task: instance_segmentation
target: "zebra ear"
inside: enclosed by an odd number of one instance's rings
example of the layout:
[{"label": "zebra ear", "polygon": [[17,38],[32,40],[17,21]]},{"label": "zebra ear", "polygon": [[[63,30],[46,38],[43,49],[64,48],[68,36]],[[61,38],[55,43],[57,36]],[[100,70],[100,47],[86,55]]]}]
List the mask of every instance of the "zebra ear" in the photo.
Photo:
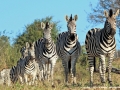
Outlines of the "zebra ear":
[{"label": "zebra ear", "polygon": [[31,44],[34,46],[35,45],[35,41]]},{"label": "zebra ear", "polygon": [[45,27],[45,25],[42,21],[41,23],[41,28],[44,29]]},{"label": "zebra ear", "polygon": [[65,19],[68,23],[69,19],[69,18],[66,14]]},{"label": "zebra ear", "polygon": [[53,24],[50,24],[51,30],[53,28]]},{"label": "zebra ear", "polygon": [[75,22],[76,21],[78,20],[78,16],[76,14],[74,17]]},{"label": "zebra ear", "polygon": [[30,48],[28,47],[30,46],[28,42],[26,42],[26,48]]},{"label": "zebra ear", "polygon": [[105,9],[104,13],[105,17],[108,17],[108,13]]},{"label": "zebra ear", "polygon": [[117,17],[119,13],[119,9],[118,9],[115,14],[116,18]]}]

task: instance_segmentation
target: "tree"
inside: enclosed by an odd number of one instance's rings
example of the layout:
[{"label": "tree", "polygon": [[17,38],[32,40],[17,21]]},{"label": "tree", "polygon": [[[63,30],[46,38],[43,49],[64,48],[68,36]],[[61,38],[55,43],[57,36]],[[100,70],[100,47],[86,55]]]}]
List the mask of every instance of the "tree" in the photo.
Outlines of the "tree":
[{"label": "tree", "polygon": [[54,22],[52,21],[52,17],[48,17],[44,18],[40,20],[39,19],[34,21],[32,24],[25,26],[25,32],[24,30],[23,34],[19,35],[18,36],[15,40],[15,41],[14,45],[18,48],[19,48],[18,52],[19,51],[21,47],[25,46],[25,43],[28,42],[32,42],[37,40],[41,38],[42,36],[43,38],[43,31],[40,27],[41,22],[45,22],[43,23],[48,22],[53,23],[53,27],[52,32],[51,34],[53,35],[51,35],[53,40],[56,41],[56,38],[58,34],[58,32],[60,29],[60,27],[58,25],[59,22]]},{"label": "tree", "polygon": [[0,38],[0,63],[1,61],[0,65],[0,69],[3,68],[9,68],[16,64],[17,60],[19,59],[20,53],[17,53],[17,49],[15,47],[11,46],[9,41],[9,37],[4,35],[1,35]]},{"label": "tree", "polygon": [[[114,9],[113,10],[115,13],[117,9],[120,9],[120,0],[98,0],[98,4],[96,4],[96,7],[92,7],[92,4],[90,4],[90,6],[92,10],[92,12],[88,14],[88,19],[87,17],[88,21],[88,22],[92,23],[94,25],[102,23],[105,21],[105,17],[103,11],[104,13],[104,10]],[[120,14],[117,18],[117,26],[119,29],[119,33],[120,31]]]}]

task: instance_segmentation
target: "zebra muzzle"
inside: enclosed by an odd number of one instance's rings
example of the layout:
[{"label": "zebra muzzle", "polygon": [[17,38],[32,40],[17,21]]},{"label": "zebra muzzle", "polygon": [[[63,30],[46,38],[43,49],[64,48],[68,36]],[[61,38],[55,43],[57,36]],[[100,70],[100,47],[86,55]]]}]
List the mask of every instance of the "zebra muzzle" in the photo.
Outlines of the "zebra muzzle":
[{"label": "zebra muzzle", "polygon": [[73,33],[71,34],[70,35],[70,40],[73,41],[75,40],[76,36],[77,35]]},{"label": "zebra muzzle", "polygon": [[114,36],[116,34],[116,30],[112,28],[111,27],[110,34],[112,36]]}]

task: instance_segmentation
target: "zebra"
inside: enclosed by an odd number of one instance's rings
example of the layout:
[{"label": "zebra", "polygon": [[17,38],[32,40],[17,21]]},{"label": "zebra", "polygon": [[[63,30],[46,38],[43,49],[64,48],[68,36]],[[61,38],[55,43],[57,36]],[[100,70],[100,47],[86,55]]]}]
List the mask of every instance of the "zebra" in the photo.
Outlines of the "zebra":
[{"label": "zebra", "polygon": [[41,27],[43,30],[43,38],[40,39],[35,42],[35,47],[36,57],[39,61],[41,67],[42,66],[43,79],[48,79],[49,82],[51,78],[52,86],[54,86],[53,79],[53,77],[54,67],[58,58],[56,50],[56,46],[54,42],[51,37],[51,31],[53,27],[53,24],[51,24],[48,22],[47,21],[45,25],[42,21],[41,23]]},{"label": "zebra", "polygon": [[72,80],[70,81],[74,84],[76,84],[76,62],[80,54],[81,50],[81,46],[78,40],[78,37],[76,31],[76,22],[78,18],[78,17],[76,14],[73,19],[72,15],[71,13],[70,19],[66,14],[65,20],[66,18],[68,31],[60,33],[57,38],[56,47],[57,52],[58,56],[62,59],[62,64],[64,68],[65,78],[65,84],[68,85],[68,75],[70,72],[72,77],[71,78]]},{"label": "zebra", "polygon": [[29,84],[28,81],[28,77],[31,76],[32,76],[32,79],[31,84],[33,85],[35,82],[36,77],[39,72],[39,66],[37,62],[36,63],[35,54],[35,50],[34,46],[35,42],[34,42],[31,44],[30,45],[27,41],[26,45],[27,43],[26,47],[28,48],[28,56],[27,56],[24,58],[19,60],[17,64],[17,68],[19,77],[21,83],[22,83],[26,82],[24,83]]},{"label": "zebra", "polygon": [[4,69],[0,71],[0,84],[4,84],[10,86],[15,83],[17,82],[18,78],[18,76],[16,66],[11,67],[13,68],[8,69]]},{"label": "zebra", "polygon": [[94,66],[95,62],[94,64],[94,59],[95,57],[99,57],[99,70],[101,82],[104,84],[106,80],[105,79],[106,66],[105,61],[105,57],[108,57],[109,58],[108,63],[108,81],[110,85],[112,85],[111,74],[112,60],[113,60],[116,47],[115,35],[116,31],[116,17],[118,16],[119,12],[119,10],[116,11],[116,13],[113,13],[113,11],[111,8],[109,11],[109,15],[108,13],[105,9],[104,14],[106,18],[106,20],[104,26],[104,28],[102,29],[98,28],[94,28],[88,31],[87,35],[86,33],[85,45],[88,56],[89,65],[90,75],[90,85],[92,88],[93,84],[93,76]]}]

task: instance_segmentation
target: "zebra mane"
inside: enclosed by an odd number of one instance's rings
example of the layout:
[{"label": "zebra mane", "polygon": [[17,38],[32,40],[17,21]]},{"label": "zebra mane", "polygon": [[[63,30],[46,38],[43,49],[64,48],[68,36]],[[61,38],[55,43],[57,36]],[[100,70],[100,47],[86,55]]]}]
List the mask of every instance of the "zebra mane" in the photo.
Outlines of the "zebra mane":
[{"label": "zebra mane", "polygon": [[70,21],[72,21],[72,13],[71,16],[69,20]]},{"label": "zebra mane", "polygon": [[47,29],[49,25],[49,22],[46,22],[45,28]]},{"label": "zebra mane", "polygon": [[111,8],[109,11],[109,16],[110,18],[113,14],[113,10]]}]

